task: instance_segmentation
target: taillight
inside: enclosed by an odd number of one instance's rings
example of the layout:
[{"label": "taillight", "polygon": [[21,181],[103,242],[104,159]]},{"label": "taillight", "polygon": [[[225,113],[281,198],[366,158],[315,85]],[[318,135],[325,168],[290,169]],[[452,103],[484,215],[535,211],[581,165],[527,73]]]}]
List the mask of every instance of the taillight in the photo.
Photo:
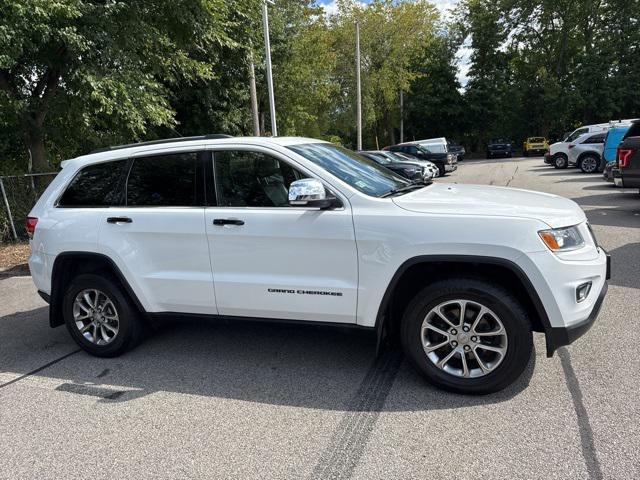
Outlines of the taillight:
[{"label": "taillight", "polygon": [[617,148],[617,159],[619,168],[625,168],[629,166],[631,156],[635,153],[635,149],[621,148]]},{"label": "taillight", "polygon": [[26,230],[29,237],[29,238],[33,238],[33,237],[36,227],[38,220],[38,218],[32,217],[27,217],[26,220]]}]

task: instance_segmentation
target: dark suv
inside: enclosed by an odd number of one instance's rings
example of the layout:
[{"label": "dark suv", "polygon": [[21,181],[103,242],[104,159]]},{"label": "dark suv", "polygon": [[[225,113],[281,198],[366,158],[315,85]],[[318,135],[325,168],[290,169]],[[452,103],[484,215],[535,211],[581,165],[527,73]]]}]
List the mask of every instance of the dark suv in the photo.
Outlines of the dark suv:
[{"label": "dark suv", "polygon": [[501,157],[512,157],[513,151],[513,147],[511,141],[501,138],[493,139],[488,143],[486,153],[486,158]]},{"label": "dark suv", "polygon": [[426,160],[432,162],[438,166],[440,176],[444,176],[448,172],[454,172],[457,168],[457,159],[455,154],[449,153],[437,153],[431,151],[423,145],[417,144],[419,143],[408,142],[387,147],[387,149],[393,152],[401,152],[415,157],[420,160]]},{"label": "dark suv", "polygon": [[612,169],[613,178],[616,185],[626,188],[640,188],[640,121],[635,121],[629,129],[617,149],[616,160],[616,164]]}]

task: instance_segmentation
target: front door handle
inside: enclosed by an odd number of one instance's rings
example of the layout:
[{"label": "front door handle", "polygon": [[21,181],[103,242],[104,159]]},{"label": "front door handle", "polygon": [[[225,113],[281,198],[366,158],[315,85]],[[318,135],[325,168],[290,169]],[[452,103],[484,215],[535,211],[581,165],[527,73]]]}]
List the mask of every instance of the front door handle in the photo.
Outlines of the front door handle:
[{"label": "front door handle", "polygon": [[245,222],[243,220],[235,219],[213,219],[213,224],[217,226],[232,225],[244,225]]},{"label": "front door handle", "polygon": [[107,223],[113,223],[111,224],[120,223],[132,223],[132,219],[128,217],[108,217],[107,219]]}]

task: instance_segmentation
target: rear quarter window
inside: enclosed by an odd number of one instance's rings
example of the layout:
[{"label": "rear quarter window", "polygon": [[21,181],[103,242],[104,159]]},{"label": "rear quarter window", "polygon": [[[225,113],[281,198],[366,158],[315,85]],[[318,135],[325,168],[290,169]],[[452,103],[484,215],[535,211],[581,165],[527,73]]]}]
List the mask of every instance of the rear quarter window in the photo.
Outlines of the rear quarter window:
[{"label": "rear quarter window", "polygon": [[96,207],[115,206],[120,204],[122,199],[122,187],[123,176],[127,160],[118,160],[86,166],[78,172],[58,201],[58,207]]}]

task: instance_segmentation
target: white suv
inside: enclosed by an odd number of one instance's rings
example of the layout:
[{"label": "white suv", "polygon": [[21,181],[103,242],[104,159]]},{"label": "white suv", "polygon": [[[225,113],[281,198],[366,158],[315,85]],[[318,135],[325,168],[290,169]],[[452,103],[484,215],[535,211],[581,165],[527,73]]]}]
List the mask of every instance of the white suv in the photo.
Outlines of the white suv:
[{"label": "white suv", "polygon": [[29,265],[38,291],[50,304],[50,326],[66,325],[77,344],[98,357],[119,355],[139,342],[145,324],[162,316],[184,314],[210,317],[267,319],[347,325],[376,331],[378,342],[398,336],[409,359],[436,386],[463,393],[489,393],[506,387],[522,374],[533,352],[532,331],[545,332],[548,355],[582,335],[594,322],[607,290],[608,256],[597,244],[582,210],[573,202],[558,196],[515,189],[469,185],[411,183],[374,162],[334,144],[307,138],[214,138],[202,137],[117,147],[64,162],[62,170],[36,204],[27,223],[32,238]]}]

